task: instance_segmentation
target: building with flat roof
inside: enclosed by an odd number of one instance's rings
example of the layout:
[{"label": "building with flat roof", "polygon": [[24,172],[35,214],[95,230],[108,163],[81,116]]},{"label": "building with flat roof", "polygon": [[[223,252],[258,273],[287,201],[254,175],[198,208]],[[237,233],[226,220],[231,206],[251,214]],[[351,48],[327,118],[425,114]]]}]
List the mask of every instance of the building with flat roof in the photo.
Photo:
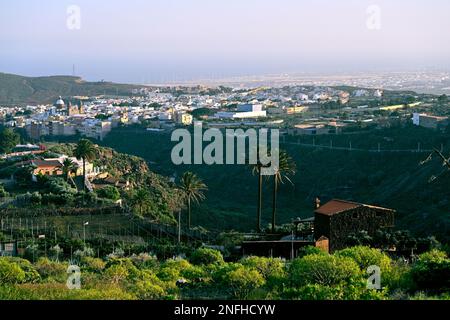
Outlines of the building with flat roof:
[{"label": "building with flat roof", "polygon": [[438,116],[429,115],[425,114],[413,113],[413,117],[412,118],[413,124],[419,126],[427,128],[436,129],[445,128],[449,123],[449,119],[448,117]]}]

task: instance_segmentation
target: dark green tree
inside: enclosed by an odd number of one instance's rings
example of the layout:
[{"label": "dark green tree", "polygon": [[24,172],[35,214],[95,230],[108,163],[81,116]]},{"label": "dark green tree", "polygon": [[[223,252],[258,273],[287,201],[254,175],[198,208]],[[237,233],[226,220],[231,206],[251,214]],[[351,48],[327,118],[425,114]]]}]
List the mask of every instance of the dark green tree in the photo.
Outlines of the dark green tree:
[{"label": "dark green tree", "polygon": [[279,184],[283,184],[285,180],[293,184],[290,178],[291,175],[295,175],[296,171],[296,165],[293,159],[288,155],[286,151],[282,150],[279,153],[279,163],[277,168],[275,168],[275,172],[273,176],[273,196],[272,219],[272,233],[275,233],[276,219],[277,196]]},{"label": "dark green tree", "polygon": [[205,199],[204,191],[206,191],[207,187],[199,177],[195,174],[191,172],[185,172],[181,179],[181,183],[180,188],[183,192],[187,207],[188,211],[188,228],[191,229],[191,209],[192,203],[198,203]]},{"label": "dark green tree", "polygon": [[15,146],[20,142],[20,137],[13,129],[9,128],[4,128],[4,129],[0,131],[0,153],[10,153]]},{"label": "dark green tree", "polygon": [[83,163],[83,188],[85,191],[86,187],[85,183],[86,179],[86,161],[89,161],[95,158],[96,152],[96,148],[94,144],[89,140],[85,139],[80,139],[74,151],[74,154],[77,159],[82,159]]}]

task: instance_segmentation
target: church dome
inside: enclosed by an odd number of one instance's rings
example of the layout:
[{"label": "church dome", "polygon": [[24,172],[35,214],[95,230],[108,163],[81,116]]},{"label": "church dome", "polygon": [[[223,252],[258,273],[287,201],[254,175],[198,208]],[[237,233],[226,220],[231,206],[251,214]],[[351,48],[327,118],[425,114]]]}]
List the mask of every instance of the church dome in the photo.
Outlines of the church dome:
[{"label": "church dome", "polygon": [[61,97],[61,95],[58,100],[57,100],[55,104],[58,106],[64,106],[65,104]]}]

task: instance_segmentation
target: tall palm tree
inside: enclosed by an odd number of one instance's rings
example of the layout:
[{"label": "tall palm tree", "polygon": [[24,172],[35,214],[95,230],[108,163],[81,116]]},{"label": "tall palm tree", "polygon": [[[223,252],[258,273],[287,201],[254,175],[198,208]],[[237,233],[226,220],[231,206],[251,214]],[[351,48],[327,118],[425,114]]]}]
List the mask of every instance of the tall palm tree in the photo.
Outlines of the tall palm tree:
[{"label": "tall palm tree", "polygon": [[184,197],[187,205],[188,211],[188,228],[191,229],[191,207],[192,203],[198,203],[206,198],[203,192],[207,190],[206,184],[195,174],[191,172],[185,172],[181,179],[181,183],[180,188],[184,194]]},{"label": "tall palm tree", "polygon": [[83,188],[85,191],[86,187],[85,183],[86,181],[86,161],[90,161],[95,158],[96,154],[96,148],[95,146],[90,140],[86,139],[80,139],[74,151],[74,154],[77,159],[82,159],[83,163]]},{"label": "tall palm tree", "polygon": [[140,216],[144,216],[144,211],[148,205],[150,201],[149,198],[149,192],[145,189],[140,189],[136,191],[132,197],[132,204],[134,208],[138,210]]},{"label": "tall palm tree", "polygon": [[66,181],[69,181],[70,175],[76,168],[76,166],[73,161],[69,158],[65,158],[62,164],[63,175],[66,177]]},{"label": "tall palm tree", "polygon": [[280,183],[283,184],[285,179],[292,184],[293,184],[289,177],[296,174],[296,165],[293,159],[288,155],[286,151],[280,149],[279,156],[279,163],[277,168],[275,168],[275,172],[273,176],[273,196],[272,219],[272,233],[276,232],[275,231],[276,219],[276,211],[277,199],[278,187]]}]

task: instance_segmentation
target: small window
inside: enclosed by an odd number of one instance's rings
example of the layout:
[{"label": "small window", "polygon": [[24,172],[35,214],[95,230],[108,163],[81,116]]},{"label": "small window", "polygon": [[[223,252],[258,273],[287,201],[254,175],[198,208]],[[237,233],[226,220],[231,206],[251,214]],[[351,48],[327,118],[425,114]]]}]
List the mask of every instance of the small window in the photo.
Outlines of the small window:
[{"label": "small window", "polygon": [[353,212],[352,217],[354,219],[358,219],[358,215],[359,217],[358,212]]},{"label": "small window", "polygon": [[378,211],[376,213],[376,217],[379,218],[381,218],[382,217],[382,213]]}]

